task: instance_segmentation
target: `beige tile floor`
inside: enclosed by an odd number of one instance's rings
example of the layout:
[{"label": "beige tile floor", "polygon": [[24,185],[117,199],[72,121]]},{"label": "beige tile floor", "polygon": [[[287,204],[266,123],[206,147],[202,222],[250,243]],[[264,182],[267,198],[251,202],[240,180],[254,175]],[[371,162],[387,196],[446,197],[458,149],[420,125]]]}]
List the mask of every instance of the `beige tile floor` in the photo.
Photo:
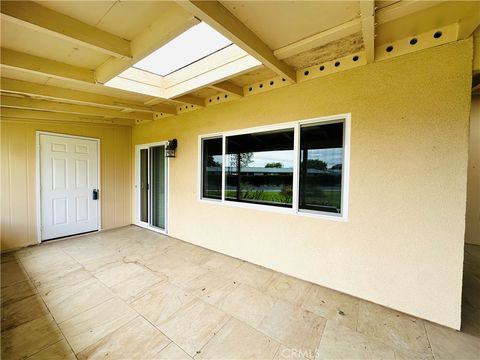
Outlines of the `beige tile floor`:
[{"label": "beige tile floor", "polygon": [[1,274],[1,353],[3,359],[312,359],[480,359],[480,246],[467,246],[465,253],[464,298],[462,333],[325,288],[134,226],[44,244],[1,255]]}]

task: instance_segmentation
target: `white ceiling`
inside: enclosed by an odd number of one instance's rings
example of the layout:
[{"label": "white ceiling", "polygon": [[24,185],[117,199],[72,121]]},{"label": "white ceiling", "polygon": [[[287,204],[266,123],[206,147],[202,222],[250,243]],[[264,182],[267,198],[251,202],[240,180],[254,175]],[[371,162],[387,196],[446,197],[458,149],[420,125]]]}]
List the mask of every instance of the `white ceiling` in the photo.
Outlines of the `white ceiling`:
[{"label": "white ceiling", "polygon": [[1,41],[2,47],[22,52],[27,52],[28,54],[57,61],[76,66],[82,67],[93,70],[107,60],[109,56],[98,52],[84,46],[81,46],[60,38],[55,38],[48,34],[7,21],[2,20],[1,25]]},{"label": "white ceiling", "polygon": [[243,1],[220,1],[226,8],[266,43],[271,49],[275,50],[353,19],[359,16],[360,10],[358,1]]},{"label": "white ceiling", "polygon": [[[366,44],[372,47],[407,39],[420,33],[452,24],[458,24],[460,31],[473,31],[480,21],[480,1],[419,1],[375,0],[375,16],[374,37],[362,34],[363,24],[356,30],[315,46],[309,42],[312,36],[323,36],[326,30],[336,31],[338,27],[354,19],[358,19],[356,25],[360,23],[360,1],[232,1],[220,0],[221,4],[240,22],[248,28],[272,51],[307,39],[308,46],[282,60],[293,73],[301,74],[308,67],[364,51]],[[132,47],[145,46],[140,59],[159,48],[148,48],[148,32],[154,33],[151,25],[156,24],[160,28],[166,23],[179,21],[178,32],[166,35],[160,32],[160,36],[165,36],[164,44],[195,23],[194,16],[174,1],[37,1],[40,5],[132,42]],[[105,50],[79,45],[80,41],[69,40],[26,24],[18,24],[2,15],[1,28],[1,43],[3,48],[91,70],[97,70],[112,62],[128,61],[127,59],[111,58]],[[1,65],[2,77],[101,94],[149,104],[169,103],[173,102],[133,92],[114,89],[101,85],[90,84],[35,73],[36,69],[15,69]],[[282,72],[271,63],[251,71],[225,77],[230,84],[243,88],[279,76]],[[213,90],[207,86],[201,89],[197,86],[191,90],[191,94],[202,99],[216,94],[219,90]],[[387,12],[390,18],[387,22],[381,21]],[[366,0],[362,5],[374,5]],[[134,42],[146,34],[142,41]]]},{"label": "white ceiling", "polygon": [[105,31],[124,38],[128,40],[132,39],[154,21],[170,8],[178,5],[168,1],[36,1],[41,5],[74,18]]}]

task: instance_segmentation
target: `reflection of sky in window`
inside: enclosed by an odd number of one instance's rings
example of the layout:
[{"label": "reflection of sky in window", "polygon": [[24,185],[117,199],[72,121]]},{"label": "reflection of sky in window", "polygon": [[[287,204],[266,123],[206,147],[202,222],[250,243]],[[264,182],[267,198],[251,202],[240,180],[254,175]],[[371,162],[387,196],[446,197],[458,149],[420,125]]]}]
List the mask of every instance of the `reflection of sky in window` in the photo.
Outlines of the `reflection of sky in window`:
[{"label": "reflection of sky in window", "polygon": [[[283,168],[293,168],[293,150],[283,150],[281,151],[277,151],[255,152],[251,158],[252,162],[248,165],[251,167],[265,167],[265,164],[279,162],[283,164]],[[338,164],[342,164],[343,160],[343,148],[329,148],[327,149],[308,149],[308,158],[313,160],[317,159],[326,162],[328,168]],[[222,159],[222,155],[215,155],[213,158],[215,162],[221,163]]]},{"label": "reflection of sky in window", "polygon": [[[278,162],[282,163],[284,169],[293,167],[293,151],[289,150],[284,151],[255,152],[252,158],[253,162],[249,165],[252,167],[263,167],[269,163]],[[342,164],[343,160],[343,148],[330,148],[326,149],[308,149],[308,158],[321,160],[327,163],[328,168],[338,164]]]},{"label": "reflection of sky in window", "polygon": [[325,162],[329,168],[337,164],[342,164],[343,160],[343,148],[328,148],[324,149],[308,149],[308,159],[320,160]]},{"label": "reflection of sky in window", "polygon": [[248,166],[253,167],[265,167],[266,164],[280,162],[283,168],[293,168],[293,150],[283,150],[281,151],[273,151],[257,152],[253,154],[252,159],[252,163]]},{"label": "reflection of sky in window", "polygon": [[214,162],[215,162],[221,165],[222,163],[222,155],[215,155],[213,156],[212,157]]}]

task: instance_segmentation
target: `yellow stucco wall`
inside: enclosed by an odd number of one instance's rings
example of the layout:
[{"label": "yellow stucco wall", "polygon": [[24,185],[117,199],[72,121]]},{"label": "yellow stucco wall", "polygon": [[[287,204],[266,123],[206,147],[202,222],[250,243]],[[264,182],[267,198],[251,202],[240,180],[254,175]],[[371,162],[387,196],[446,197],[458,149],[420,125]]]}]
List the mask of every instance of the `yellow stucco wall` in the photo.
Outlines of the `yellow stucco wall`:
[{"label": "yellow stucco wall", "polygon": [[[460,325],[463,248],[464,244],[469,115],[472,53],[472,41],[464,41],[378,63],[174,117],[135,127],[133,131],[133,143],[138,144],[178,138],[177,157],[170,162],[169,232],[172,236],[390,307],[458,329]],[[198,135],[329,115],[352,113],[350,174],[349,222],[342,222],[230,207],[198,201]]]},{"label": "yellow stucco wall", "polygon": [[36,131],[45,131],[66,134],[100,138],[101,164],[101,218],[102,230],[126,225],[131,223],[131,184],[132,180],[131,165],[131,127],[100,126],[84,124],[76,125],[72,124],[64,125],[56,123],[22,120],[11,120],[1,119],[1,251],[25,246],[37,243],[36,204]]},{"label": "yellow stucco wall", "polygon": [[480,245],[480,95],[472,96],[472,99],[470,121],[470,132],[468,170],[467,197],[466,223],[465,240],[467,243]]}]

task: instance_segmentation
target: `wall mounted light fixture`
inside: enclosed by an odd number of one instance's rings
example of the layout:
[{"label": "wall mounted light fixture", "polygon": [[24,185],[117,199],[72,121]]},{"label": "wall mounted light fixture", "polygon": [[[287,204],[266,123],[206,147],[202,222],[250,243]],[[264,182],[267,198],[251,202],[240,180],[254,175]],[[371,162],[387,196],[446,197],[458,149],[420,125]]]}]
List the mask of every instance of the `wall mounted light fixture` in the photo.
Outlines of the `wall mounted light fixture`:
[{"label": "wall mounted light fixture", "polygon": [[175,154],[177,146],[177,139],[171,139],[173,140],[168,140],[166,144],[166,148],[165,156],[168,157],[175,157]]}]

